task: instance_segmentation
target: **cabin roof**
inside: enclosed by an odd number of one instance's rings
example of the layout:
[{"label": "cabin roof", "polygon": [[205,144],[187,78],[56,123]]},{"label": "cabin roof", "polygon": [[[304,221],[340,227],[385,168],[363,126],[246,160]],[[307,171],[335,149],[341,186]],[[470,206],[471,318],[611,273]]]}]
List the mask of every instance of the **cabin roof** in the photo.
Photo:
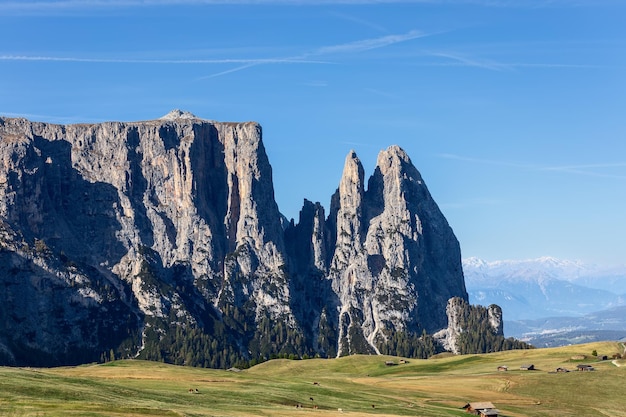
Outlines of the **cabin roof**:
[{"label": "cabin roof", "polygon": [[471,402],[467,405],[473,409],[476,410],[495,409],[495,406],[490,402]]}]

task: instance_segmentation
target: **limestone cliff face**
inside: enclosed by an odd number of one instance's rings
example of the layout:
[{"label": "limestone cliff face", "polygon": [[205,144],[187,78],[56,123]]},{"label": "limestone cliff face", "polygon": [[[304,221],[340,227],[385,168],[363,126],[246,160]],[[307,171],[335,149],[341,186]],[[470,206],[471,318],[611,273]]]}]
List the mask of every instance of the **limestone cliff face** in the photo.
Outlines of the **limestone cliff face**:
[{"label": "limestone cliff face", "polygon": [[363,167],[353,151],[348,155],[340,184],[331,208],[332,224],[337,236],[329,271],[332,286],[339,298],[341,307],[339,317],[339,355],[362,351],[365,347],[377,352],[377,346],[385,342],[391,331],[419,333],[424,330],[431,333],[447,325],[445,306],[450,297],[467,298],[460,262],[460,248],[452,231],[430,195],[419,173],[403,150],[395,145],[379,153],[375,172],[369,179],[367,191],[364,191]]},{"label": "limestone cliff face", "polygon": [[[112,299],[120,301],[124,320],[141,333],[147,318],[180,317],[192,322],[219,318],[221,304],[252,302],[247,305],[257,315],[266,312],[273,318],[280,315],[292,322],[284,267],[282,229],[279,212],[274,200],[271,169],[261,141],[261,127],[255,123],[217,123],[169,115],[163,120],[133,123],[109,123],[63,126],[29,122],[23,119],[0,119],[0,218],[7,233],[12,233],[15,239],[6,239],[0,255],[11,258],[15,273],[4,273],[1,278],[5,281],[29,274],[31,279],[14,283],[31,289],[32,297],[14,298],[9,286],[3,300],[9,300],[16,315],[33,320],[33,330],[37,327],[37,320],[48,313],[40,304],[51,302],[49,294],[38,290],[34,281],[44,280],[45,272],[79,303],[91,302],[90,293],[100,294],[103,284]],[[18,319],[8,321],[10,330],[35,334]],[[70,319],[45,331],[68,337],[63,328],[74,321]],[[41,340],[22,337],[28,346],[48,346]],[[94,311],[106,316],[105,308],[101,304]],[[72,269],[86,279],[73,278]],[[45,271],[31,271],[39,263]],[[76,336],[76,344],[90,339]],[[16,241],[23,241],[23,247],[17,247]]]},{"label": "limestone cliff face", "polygon": [[463,314],[465,305],[462,299],[458,298],[452,298],[447,302],[446,312],[448,319],[448,323],[447,327],[435,333],[435,337],[439,340],[439,343],[443,346],[445,350],[458,354],[459,353],[458,342],[459,337],[466,329],[465,323],[463,321]]},{"label": "limestone cliff face", "polygon": [[[377,166],[366,187],[363,166],[354,152],[348,154],[338,191],[334,194],[328,217],[320,204],[305,201],[299,221],[285,226],[274,198],[271,167],[263,146],[261,127],[255,123],[220,123],[200,119],[177,110],[160,119],[145,122],[56,125],[0,117],[0,300],[5,308],[0,311],[0,362],[5,363],[28,363],[29,352],[38,352],[43,364],[87,361],[112,349],[118,355],[224,366],[237,360],[268,356],[266,352],[333,356],[354,353],[376,353],[394,333],[434,332],[447,327],[446,302],[453,296],[467,301],[457,240],[405,152],[395,145],[379,154]],[[192,356],[173,353],[170,346],[197,346]]]},{"label": "limestone cliff face", "polygon": [[[455,353],[485,353],[500,350],[504,342],[502,311],[498,305],[491,305],[487,308],[480,306],[470,306],[468,302],[455,296],[448,301],[446,309],[448,320],[448,326],[435,333],[434,337],[445,350]],[[512,348],[528,348],[522,343],[509,340]]]}]

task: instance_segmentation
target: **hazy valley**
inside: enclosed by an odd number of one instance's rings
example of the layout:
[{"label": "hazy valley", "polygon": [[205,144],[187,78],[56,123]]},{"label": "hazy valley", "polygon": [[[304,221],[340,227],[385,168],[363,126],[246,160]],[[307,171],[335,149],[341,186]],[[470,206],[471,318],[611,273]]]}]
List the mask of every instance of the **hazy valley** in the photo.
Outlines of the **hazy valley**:
[{"label": "hazy valley", "polygon": [[538,346],[554,346],[598,340],[618,340],[626,337],[626,267],[604,267],[546,257],[524,261],[501,261],[489,262],[474,258],[464,260],[463,265],[466,284],[471,302],[486,305],[493,303],[500,305],[505,313],[504,331],[506,335],[526,340]]}]

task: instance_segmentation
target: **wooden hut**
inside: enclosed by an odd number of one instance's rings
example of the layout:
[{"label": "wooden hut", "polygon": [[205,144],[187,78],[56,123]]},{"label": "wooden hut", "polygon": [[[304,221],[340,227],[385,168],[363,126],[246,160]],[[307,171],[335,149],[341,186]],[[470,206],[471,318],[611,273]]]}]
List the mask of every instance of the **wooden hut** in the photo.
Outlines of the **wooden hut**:
[{"label": "wooden hut", "polygon": [[469,413],[482,417],[498,417],[499,412],[491,402],[472,402],[466,404],[463,408]]}]

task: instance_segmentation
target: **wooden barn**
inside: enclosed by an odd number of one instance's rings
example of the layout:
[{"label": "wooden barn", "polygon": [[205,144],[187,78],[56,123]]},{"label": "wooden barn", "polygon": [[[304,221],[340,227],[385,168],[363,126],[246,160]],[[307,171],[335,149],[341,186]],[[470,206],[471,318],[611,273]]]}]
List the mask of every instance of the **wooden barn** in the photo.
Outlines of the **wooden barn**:
[{"label": "wooden barn", "polygon": [[486,417],[498,417],[499,412],[491,402],[472,402],[468,403],[463,407],[467,412],[477,416]]}]

